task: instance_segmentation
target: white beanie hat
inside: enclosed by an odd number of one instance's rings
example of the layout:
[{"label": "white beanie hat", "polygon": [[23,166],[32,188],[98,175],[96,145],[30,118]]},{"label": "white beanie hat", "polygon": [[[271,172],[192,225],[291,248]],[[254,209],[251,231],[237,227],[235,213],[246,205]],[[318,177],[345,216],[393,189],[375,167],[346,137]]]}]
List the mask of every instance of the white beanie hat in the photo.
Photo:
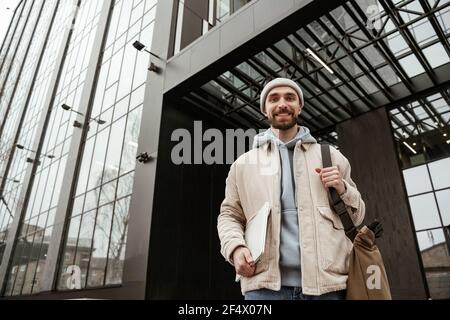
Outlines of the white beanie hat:
[{"label": "white beanie hat", "polygon": [[279,87],[290,87],[296,91],[299,97],[300,101],[300,107],[302,108],[304,105],[304,99],[303,92],[297,83],[292,80],[285,78],[278,78],[271,81],[266,85],[262,91],[260,98],[260,105],[262,113],[265,113],[265,108],[266,100],[268,95],[272,90],[273,89]]}]

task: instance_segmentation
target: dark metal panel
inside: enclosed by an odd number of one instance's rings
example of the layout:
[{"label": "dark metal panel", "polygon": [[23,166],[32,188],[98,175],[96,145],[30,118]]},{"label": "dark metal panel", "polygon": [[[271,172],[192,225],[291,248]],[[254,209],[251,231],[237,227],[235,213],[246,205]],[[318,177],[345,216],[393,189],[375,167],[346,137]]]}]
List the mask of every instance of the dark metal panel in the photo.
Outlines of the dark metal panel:
[{"label": "dark metal panel", "polygon": [[414,235],[414,228],[406,194],[406,190],[398,160],[394,141],[386,109],[381,108],[354,119],[349,120],[338,125],[337,129],[341,151],[349,160],[352,167],[352,176],[359,189],[366,204],[366,216],[365,223],[370,223],[376,218],[381,219],[385,231],[383,237],[379,239],[378,244],[383,255],[394,299],[424,299],[428,297],[426,283],[419,254],[417,241]]},{"label": "dark metal panel", "polygon": [[230,166],[217,164],[209,166],[205,164],[197,165],[174,165],[171,158],[172,148],[179,142],[171,142],[172,131],[181,128],[190,132],[194,146],[194,121],[202,121],[202,131],[213,128],[223,131],[228,128],[221,120],[210,116],[189,103],[177,100],[173,101],[165,99],[162,121],[164,125],[161,131],[155,194],[152,218],[152,228],[150,246],[148,286],[147,298],[152,299],[241,299],[240,286],[233,281],[235,275],[233,267],[227,263],[220,253],[220,246],[217,231],[217,217],[220,212],[220,205],[225,195],[225,182]]}]

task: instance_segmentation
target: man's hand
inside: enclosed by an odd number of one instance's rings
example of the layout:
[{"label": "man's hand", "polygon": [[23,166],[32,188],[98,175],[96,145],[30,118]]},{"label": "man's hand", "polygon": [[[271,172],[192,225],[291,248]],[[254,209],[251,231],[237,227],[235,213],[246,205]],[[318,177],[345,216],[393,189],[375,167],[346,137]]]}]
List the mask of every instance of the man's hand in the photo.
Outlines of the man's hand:
[{"label": "man's hand", "polygon": [[316,171],[319,175],[320,173],[320,178],[325,188],[335,188],[339,195],[341,195],[345,193],[346,192],[346,188],[340,172],[337,167],[331,167],[322,169],[317,168]]},{"label": "man's hand", "polygon": [[248,248],[244,247],[239,247],[233,251],[233,261],[235,268],[237,274],[248,278],[253,276],[255,274],[256,270],[256,266],[254,262],[250,252]]}]

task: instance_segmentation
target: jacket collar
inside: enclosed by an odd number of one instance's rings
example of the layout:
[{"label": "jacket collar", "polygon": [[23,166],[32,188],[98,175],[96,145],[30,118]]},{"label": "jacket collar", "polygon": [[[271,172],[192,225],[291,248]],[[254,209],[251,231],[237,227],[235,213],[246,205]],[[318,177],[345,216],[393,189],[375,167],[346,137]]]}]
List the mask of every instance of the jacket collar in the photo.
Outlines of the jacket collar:
[{"label": "jacket collar", "polygon": [[[272,150],[276,150],[276,144],[272,141],[270,141],[263,146],[263,149],[268,152],[271,152]],[[296,148],[302,148],[304,152],[305,151],[308,151],[311,147],[312,144],[310,143],[304,143],[298,142],[296,146]]]},{"label": "jacket collar", "polygon": [[301,145],[301,149],[302,147],[304,151],[308,151],[310,149],[311,145],[310,143],[304,143],[302,144]]}]

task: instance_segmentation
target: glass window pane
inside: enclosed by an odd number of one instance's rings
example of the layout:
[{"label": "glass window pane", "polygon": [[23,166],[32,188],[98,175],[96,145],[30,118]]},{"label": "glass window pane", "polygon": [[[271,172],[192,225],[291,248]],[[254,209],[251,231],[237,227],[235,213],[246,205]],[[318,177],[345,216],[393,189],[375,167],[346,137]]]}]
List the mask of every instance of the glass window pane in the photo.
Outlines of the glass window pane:
[{"label": "glass window pane", "polygon": [[421,193],[428,192],[432,190],[432,188],[428,173],[426,166],[417,167],[403,171],[407,192],[409,196]]},{"label": "glass window pane", "polygon": [[416,55],[412,54],[406,57],[399,60],[400,63],[403,68],[406,72],[408,76],[412,78],[413,77],[420,74],[424,73],[425,71],[423,67],[415,56]]},{"label": "glass window pane", "polygon": [[436,15],[441,26],[445,33],[449,33],[448,32],[450,29],[450,8],[448,7],[446,7],[438,12]]},{"label": "glass window pane", "polygon": [[88,277],[88,287],[98,287],[104,285],[104,279],[110,234],[111,224],[111,218],[113,210],[113,205],[111,204],[98,209],[97,222],[95,228],[92,257],[90,263]]},{"label": "glass window pane", "polygon": [[82,216],[79,236],[76,250],[75,261],[75,265],[80,269],[81,287],[83,289],[86,285],[86,279],[90,257],[92,252],[92,248],[91,248],[94,230],[96,215],[95,217],[96,211],[92,211]]},{"label": "glass window pane", "polygon": [[230,14],[230,1],[228,0],[219,0],[217,7],[217,19],[220,23],[222,20],[222,19]]},{"label": "glass window pane", "polygon": [[395,33],[389,36],[388,36],[387,40],[384,40],[388,46],[391,50],[396,56],[397,57],[403,53],[404,53],[409,50],[409,47],[400,32],[395,32]]},{"label": "glass window pane", "polygon": [[450,62],[450,61],[449,57],[441,43],[437,43],[425,49],[423,49],[423,52],[432,67],[432,68],[436,68],[449,62]]},{"label": "glass window pane", "polygon": [[442,191],[436,193],[436,195],[438,202],[439,209],[442,217],[444,226],[449,226],[450,224],[450,189]]},{"label": "glass window pane", "polygon": [[[420,251],[423,253],[426,250],[428,250],[433,247],[441,243],[445,242],[445,238],[444,234],[443,229],[438,229],[436,230],[432,230],[420,232],[417,233],[417,237]],[[433,265],[428,261],[424,261],[424,267],[431,266]]]},{"label": "glass window pane", "polygon": [[421,230],[431,228],[440,227],[441,224],[433,192],[429,194],[423,195],[410,198],[411,209],[416,230]]},{"label": "glass window pane", "polygon": [[119,199],[129,195],[132,193],[134,177],[134,171],[120,178],[119,181],[117,191],[117,198]]},{"label": "glass window pane", "polygon": [[410,26],[409,28],[413,36],[419,45],[422,45],[433,40],[437,38],[437,36],[430,22],[428,22],[428,19],[423,19]]},{"label": "glass window pane", "polygon": [[81,289],[81,274],[79,271],[79,267],[74,265],[74,259],[81,220],[81,216],[72,219],[70,223],[69,232],[68,231],[67,241],[62,259],[62,265],[60,269],[60,277],[58,283],[58,289],[60,290]]},{"label": "glass window pane", "polygon": [[123,269],[123,265],[125,257],[126,242],[128,229],[128,212],[130,201],[130,197],[117,201],[114,209],[113,224],[110,237],[111,240],[108,254],[108,259],[106,279],[106,285],[112,285],[121,283]]},{"label": "glass window pane", "polygon": [[417,233],[418,240],[427,281],[430,293],[432,299],[450,299],[450,273],[449,271],[450,263],[449,248],[445,240],[444,230],[440,229],[437,230],[421,232]]},{"label": "glass window pane", "polygon": [[445,188],[450,187],[450,158],[447,158],[442,160],[431,163],[429,166],[432,179],[434,188],[436,190]]}]

